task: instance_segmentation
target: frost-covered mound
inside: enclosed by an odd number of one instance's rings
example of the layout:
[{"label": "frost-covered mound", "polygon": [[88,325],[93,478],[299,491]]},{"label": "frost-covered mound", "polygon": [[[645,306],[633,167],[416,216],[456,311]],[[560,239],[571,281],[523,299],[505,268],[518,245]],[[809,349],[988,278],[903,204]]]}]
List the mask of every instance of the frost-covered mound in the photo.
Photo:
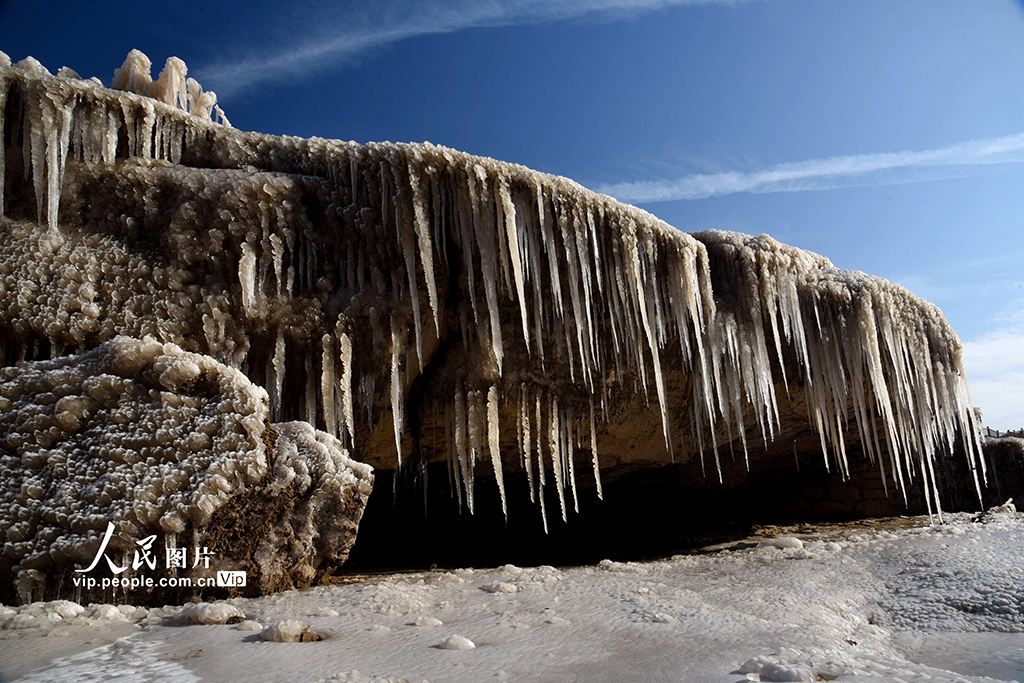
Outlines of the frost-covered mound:
[{"label": "frost-covered mound", "polygon": [[[72,596],[153,600],[193,593],[184,582],[213,577],[217,571],[234,570],[248,572],[247,594],[309,584],[345,561],[372,485],[370,466],[351,461],[338,440],[303,423],[268,424],[266,393],[238,371],[170,344],[116,337],[82,354],[0,368],[0,578],[0,598],[22,602]],[[111,584],[81,584],[89,578],[151,579],[154,585],[137,584],[125,591]],[[171,548],[186,550],[181,568],[167,563]],[[203,548],[211,561],[195,562],[195,548]],[[160,580],[174,578],[176,585],[160,586]]]},{"label": "frost-covered mound", "polygon": [[119,83],[144,95],[108,89],[68,74],[52,76],[28,61],[0,69],[4,142],[0,199],[0,340],[8,363],[85,350],[121,334],[172,342],[237,369],[268,391],[271,420],[302,420],[338,438],[359,459],[385,469],[446,462],[457,500],[474,510],[476,473],[492,472],[505,510],[505,473],[524,473],[533,498],[554,487],[562,517],[578,505],[577,479],[601,495],[600,469],[709,459],[708,482],[723,478],[719,449],[762,444],[764,456],[792,463],[794,449],[814,450],[845,474],[850,450],[904,488],[910,476],[935,491],[934,457],[961,448],[974,468],[977,443],[960,360],[960,342],[935,307],[880,279],[835,269],[828,260],[760,237],[713,232],[687,236],[644,212],[558,177],[428,144],[368,144],[245,133],[215,123],[168,100],[174,64],[160,87],[132,84],[139,58],[122,68]]}]

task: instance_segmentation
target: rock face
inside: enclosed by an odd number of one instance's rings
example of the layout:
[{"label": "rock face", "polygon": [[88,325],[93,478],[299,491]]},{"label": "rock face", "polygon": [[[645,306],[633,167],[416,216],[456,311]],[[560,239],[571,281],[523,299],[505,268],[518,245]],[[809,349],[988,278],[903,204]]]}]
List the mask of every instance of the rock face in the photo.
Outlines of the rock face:
[{"label": "rock face", "polygon": [[[336,439],[303,423],[268,424],[266,392],[250,383],[240,372],[169,344],[118,337],[82,354],[21,364],[0,370],[0,577],[0,601],[28,601],[73,596],[79,599],[124,596],[137,601],[193,594],[217,594],[215,585],[204,591],[199,582],[216,578],[216,571],[245,571],[248,581],[237,592],[253,593],[306,585],[345,562],[373,482],[370,467],[350,460]],[[101,581],[110,577],[129,582],[126,591]],[[175,548],[183,564],[169,562]]]},{"label": "rock face", "polygon": [[916,481],[931,508],[936,504],[935,459],[960,449],[975,489],[979,444],[962,372],[959,340],[935,307],[883,279],[837,269],[825,258],[760,237],[712,231],[688,236],[640,210],[561,178],[427,144],[369,144],[244,133],[213,122],[208,107],[191,114],[166,96],[184,66],[169,62],[165,86],[149,78],[148,63],[137,56],[123,67],[118,83],[152,98],[46,72],[36,61],[0,68],[0,108],[4,138],[0,167],[0,353],[5,364],[44,360],[94,348],[118,335],[152,337],[236,369],[268,394],[269,420],[303,422],[332,436],[364,463],[423,477],[431,463],[443,465],[458,505],[476,510],[476,475],[492,476],[499,495],[486,503],[507,511],[505,476],[525,474],[529,497],[540,505],[542,524],[578,510],[582,487],[602,495],[601,473],[698,461],[707,486],[724,486],[738,476],[722,454],[742,453],[740,474],[813,456],[847,477],[850,456],[870,462],[904,490]]},{"label": "rock face", "polygon": [[984,444],[984,456],[990,475],[983,510],[997,505],[1009,498],[1013,499],[1019,508],[1024,507],[1024,439],[1011,437],[1003,438],[987,439]]}]

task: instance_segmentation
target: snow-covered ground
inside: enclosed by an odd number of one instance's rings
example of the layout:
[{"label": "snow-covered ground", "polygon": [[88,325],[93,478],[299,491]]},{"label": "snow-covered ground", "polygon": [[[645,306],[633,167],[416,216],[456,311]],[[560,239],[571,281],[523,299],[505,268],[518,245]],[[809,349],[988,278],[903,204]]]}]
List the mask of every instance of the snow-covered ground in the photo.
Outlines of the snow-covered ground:
[{"label": "snow-covered ground", "polygon": [[[163,681],[313,682],[362,680],[455,681],[746,681],[751,680],[1024,681],[1024,513],[1002,512],[978,520],[967,514],[947,515],[945,524],[932,527],[924,518],[894,519],[887,523],[783,529],[706,553],[643,563],[602,562],[595,566],[556,569],[547,567],[422,572],[358,578],[346,584],[230,602],[235,607],[171,607],[149,610],[54,603],[0,610],[0,666],[9,681]],[[277,642],[263,638],[271,632],[285,633],[296,624],[271,626],[285,620],[301,620],[324,638],[318,642]],[[198,624],[189,622],[243,618],[248,621],[234,624]]]}]

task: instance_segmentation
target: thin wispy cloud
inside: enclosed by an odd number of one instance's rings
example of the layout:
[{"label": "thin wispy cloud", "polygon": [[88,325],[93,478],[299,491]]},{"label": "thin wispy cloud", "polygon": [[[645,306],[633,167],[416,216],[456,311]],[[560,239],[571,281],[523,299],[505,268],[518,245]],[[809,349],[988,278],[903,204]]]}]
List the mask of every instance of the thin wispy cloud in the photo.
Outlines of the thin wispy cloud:
[{"label": "thin wispy cloud", "polygon": [[319,8],[303,17],[287,16],[288,34],[305,36],[297,41],[285,38],[257,47],[248,47],[245,57],[204,65],[196,71],[201,81],[215,89],[222,97],[239,94],[260,87],[308,77],[312,74],[354,62],[376,51],[410,38],[451,33],[472,28],[530,25],[589,17],[621,18],[639,15],[675,6],[696,5],[736,5],[754,0],[459,0],[408,2],[394,0],[384,3],[372,3],[364,7],[337,7]]},{"label": "thin wispy cloud", "polygon": [[890,152],[836,157],[781,164],[766,169],[748,172],[728,172],[690,175],[674,179],[655,180],[599,185],[593,189],[625,202],[638,203],[704,199],[739,193],[764,193],[824,190],[848,187],[893,185],[973,175],[992,165],[1024,162],[1024,133],[1015,135],[967,141],[931,150]]}]

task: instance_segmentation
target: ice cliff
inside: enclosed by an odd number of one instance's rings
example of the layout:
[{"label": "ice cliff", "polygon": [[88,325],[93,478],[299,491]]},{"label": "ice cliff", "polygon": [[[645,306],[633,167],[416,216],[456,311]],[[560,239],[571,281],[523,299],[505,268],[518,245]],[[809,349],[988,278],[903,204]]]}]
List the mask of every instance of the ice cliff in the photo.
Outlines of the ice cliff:
[{"label": "ice cliff", "polygon": [[[144,55],[133,52],[109,89],[64,70],[53,76],[34,60],[0,60],[0,215],[0,355],[7,366],[84,353],[120,336],[177,345],[234,369],[266,390],[270,421],[302,420],[340,442],[356,459],[387,470],[447,461],[451,485],[461,503],[474,510],[476,473],[492,473],[505,508],[504,474],[526,471],[532,496],[554,486],[562,518],[578,504],[577,480],[583,477],[599,492],[605,463],[706,460],[709,483],[721,476],[720,449],[792,453],[797,435],[813,431],[826,463],[845,472],[851,446],[906,488],[912,478],[935,492],[935,459],[959,450],[980,479],[977,432],[962,369],[960,342],[937,308],[881,278],[835,269],[828,260],[771,239],[714,231],[686,235],[645,212],[562,178],[432,145],[352,142],[273,136],[230,129],[214,101],[172,59],[155,82]],[[644,448],[626,453],[630,439]]]}]

